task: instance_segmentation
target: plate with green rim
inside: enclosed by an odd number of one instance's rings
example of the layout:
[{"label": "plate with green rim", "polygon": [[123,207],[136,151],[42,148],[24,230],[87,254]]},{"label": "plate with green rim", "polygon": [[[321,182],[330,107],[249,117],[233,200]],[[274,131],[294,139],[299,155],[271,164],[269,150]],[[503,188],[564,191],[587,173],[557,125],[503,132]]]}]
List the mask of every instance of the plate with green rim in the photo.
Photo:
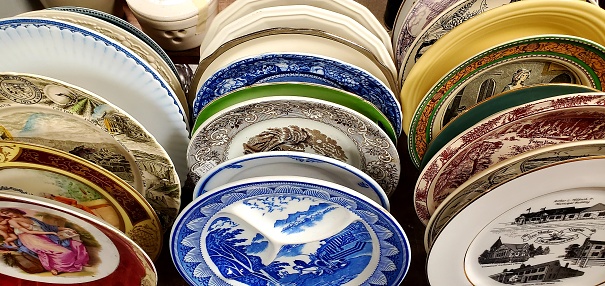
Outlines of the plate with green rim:
[{"label": "plate with green rim", "polygon": [[410,126],[408,145],[413,162],[417,165],[422,160],[428,144],[436,137],[446,124],[458,114],[484,100],[489,99],[501,92],[519,87],[552,82],[579,84],[601,90],[605,79],[605,47],[592,41],[581,38],[564,35],[539,35],[515,40],[491,48],[471,58],[448,73],[426,94],[416,109]]},{"label": "plate with green rim", "polygon": [[487,101],[482,102],[465,112],[461,114],[454,120],[449,123],[429,145],[420,165],[422,169],[440,149],[465,130],[493,114],[501,111],[537,100],[563,95],[575,93],[596,92],[597,90],[586,86],[569,84],[541,84],[512,90],[498,95]]},{"label": "plate with green rim", "polygon": [[395,143],[397,142],[397,134],[387,117],[374,105],[368,101],[355,94],[338,89],[317,84],[305,83],[267,83],[265,84],[257,84],[236,90],[212,101],[201,110],[195,121],[192,133],[193,135],[197,129],[204,121],[225,108],[244,101],[251,99],[273,96],[298,96],[326,100],[352,109],[360,113],[377,124],[385,131],[391,140]]}]

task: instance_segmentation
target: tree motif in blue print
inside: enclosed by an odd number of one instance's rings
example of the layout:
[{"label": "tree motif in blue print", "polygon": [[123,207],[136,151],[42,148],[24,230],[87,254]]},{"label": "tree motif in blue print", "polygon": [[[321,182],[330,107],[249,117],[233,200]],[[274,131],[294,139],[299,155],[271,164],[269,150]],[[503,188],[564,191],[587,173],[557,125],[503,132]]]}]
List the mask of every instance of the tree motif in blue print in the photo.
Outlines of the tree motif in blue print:
[{"label": "tree motif in blue print", "polygon": [[261,211],[265,213],[271,213],[275,211],[282,212],[288,208],[289,203],[294,202],[300,202],[303,200],[317,201],[316,199],[286,195],[279,195],[273,196],[260,197],[252,199],[243,200],[243,204],[253,209]]},{"label": "tree motif in blue print", "polygon": [[287,218],[283,220],[277,220],[273,225],[282,229],[281,232],[288,234],[299,233],[304,231],[306,227],[312,227],[318,222],[322,221],[325,214],[329,213],[331,211],[336,209],[336,206],[326,203],[320,203],[316,205],[311,205],[306,211],[302,211],[291,214],[289,214]]},{"label": "tree motif in blue print", "polygon": [[350,281],[359,275],[368,264],[371,258],[372,246],[370,234],[363,223],[359,222],[353,223],[337,234],[329,238],[320,241],[317,248],[311,253],[304,253],[306,244],[292,244],[282,246],[273,261],[266,266],[257,254],[261,254],[268,249],[269,243],[264,236],[258,233],[251,239],[243,238],[244,229],[229,218],[221,217],[212,222],[206,241],[206,248],[211,259],[225,278],[232,279],[250,285],[341,285]]}]

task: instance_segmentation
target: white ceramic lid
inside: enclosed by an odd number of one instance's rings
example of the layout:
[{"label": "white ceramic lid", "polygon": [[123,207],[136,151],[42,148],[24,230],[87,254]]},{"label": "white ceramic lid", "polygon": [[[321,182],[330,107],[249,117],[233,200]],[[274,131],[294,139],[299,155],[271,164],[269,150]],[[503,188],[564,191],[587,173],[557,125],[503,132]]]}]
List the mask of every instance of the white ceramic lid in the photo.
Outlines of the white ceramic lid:
[{"label": "white ceramic lid", "polygon": [[[166,22],[183,20],[188,19],[197,15],[202,15],[208,12],[209,2],[204,0],[125,0],[132,11],[140,16],[157,21]],[[208,1],[211,2],[217,2],[215,1]]]}]

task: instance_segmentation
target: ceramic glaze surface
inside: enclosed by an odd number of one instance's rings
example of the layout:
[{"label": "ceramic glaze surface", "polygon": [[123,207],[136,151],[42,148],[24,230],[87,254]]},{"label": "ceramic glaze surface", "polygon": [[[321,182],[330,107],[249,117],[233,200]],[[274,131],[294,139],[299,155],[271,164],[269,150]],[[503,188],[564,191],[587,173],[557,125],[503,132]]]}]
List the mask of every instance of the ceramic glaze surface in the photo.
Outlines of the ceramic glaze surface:
[{"label": "ceramic glaze surface", "polygon": [[234,90],[257,83],[268,82],[295,81],[315,83],[339,88],[358,95],[372,103],[387,116],[398,134],[401,134],[401,109],[399,103],[391,91],[386,86],[364,70],[340,61],[316,55],[292,54],[280,53],[278,54],[266,54],[239,60],[213,74],[200,88],[193,104],[193,115],[197,116],[203,107],[214,99]]},{"label": "ceramic glaze surface", "polygon": [[349,191],[337,190],[333,184],[326,185],[318,180],[311,180],[307,183],[296,181],[297,177],[290,180],[271,179],[276,177],[262,177],[260,181],[242,181],[219,188],[197,199],[181,216],[172,233],[171,240],[171,253],[179,271],[191,284],[222,285],[319,285],[397,285],[404,277],[409,264],[409,246],[405,235],[392,217],[376,205],[351,195]]}]

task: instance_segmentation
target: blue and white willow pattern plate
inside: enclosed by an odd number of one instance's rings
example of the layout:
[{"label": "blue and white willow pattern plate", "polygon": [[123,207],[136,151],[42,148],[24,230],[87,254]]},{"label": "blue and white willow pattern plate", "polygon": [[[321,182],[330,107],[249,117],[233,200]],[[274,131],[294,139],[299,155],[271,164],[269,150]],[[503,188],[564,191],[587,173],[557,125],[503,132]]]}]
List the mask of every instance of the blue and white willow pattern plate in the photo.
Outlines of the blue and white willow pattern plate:
[{"label": "blue and white willow pattern plate", "polygon": [[191,285],[399,285],[408,270],[411,256],[408,240],[402,228],[390,214],[377,204],[347,188],[321,180],[298,177],[274,176],[242,180],[215,189],[197,198],[183,210],[173,228],[170,239],[170,248],[173,261],[181,274]]},{"label": "blue and white willow pattern plate", "polygon": [[219,164],[201,178],[196,185],[193,192],[193,199],[212,189],[236,180],[261,176],[288,175],[293,175],[324,180],[347,187],[367,197],[389,210],[389,200],[384,190],[374,179],[360,170],[348,164],[326,156],[310,153],[291,151],[272,151],[270,152],[252,153],[237,157]]},{"label": "blue and white willow pattern plate", "polygon": [[234,62],[214,73],[202,86],[198,91],[194,100],[192,113],[195,118],[203,107],[213,100],[234,90],[258,83],[275,82],[303,82],[319,84],[341,89],[358,95],[374,104],[389,120],[400,137],[402,129],[402,121],[401,106],[391,90],[374,76],[360,68],[335,59],[328,58],[317,55],[285,53],[269,53],[246,58]]}]

